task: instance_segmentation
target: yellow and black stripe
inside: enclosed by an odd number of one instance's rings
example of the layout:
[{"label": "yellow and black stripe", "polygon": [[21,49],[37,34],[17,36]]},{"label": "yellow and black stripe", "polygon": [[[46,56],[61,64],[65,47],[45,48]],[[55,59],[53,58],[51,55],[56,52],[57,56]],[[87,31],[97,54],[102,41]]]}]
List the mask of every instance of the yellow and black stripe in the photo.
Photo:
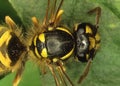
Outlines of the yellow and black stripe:
[{"label": "yellow and black stripe", "polygon": [[8,16],[7,15],[5,19],[7,26],[3,25],[0,25],[0,79],[4,78],[3,77],[11,72],[17,71],[16,77],[15,78],[13,84],[17,84],[13,86],[17,86],[18,82],[19,84],[20,79],[23,69],[23,64],[25,61],[26,60],[25,55],[27,51],[26,45],[23,42],[23,40],[21,34],[21,30],[19,29],[18,28],[12,19]]},{"label": "yellow and black stripe", "polygon": [[75,52],[78,59],[79,60],[83,62],[87,62],[91,57],[93,59],[96,52],[99,47],[100,43],[100,37],[96,27],[93,25],[89,23],[80,23],[82,24],[77,24],[75,27],[75,32],[76,46],[76,52]]},{"label": "yellow and black stripe", "polygon": [[15,65],[20,58],[21,54],[26,50],[26,48],[19,39],[14,32],[13,32],[6,27],[2,26],[0,26],[0,65],[1,63],[0,68],[1,68],[0,72],[3,71],[3,70],[8,68],[8,69]]},{"label": "yellow and black stripe", "polygon": [[56,29],[52,29],[51,31],[51,27],[49,28],[48,26],[48,29],[49,31],[36,35],[34,38],[30,48],[38,58],[48,58],[52,60],[55,58],[56,60],[56,58],[59,59],[64,60],[68,58],[69,58],[69,56],[73,53],[75,45],[73,36],[66,28],[62,27],[56,27]]}]

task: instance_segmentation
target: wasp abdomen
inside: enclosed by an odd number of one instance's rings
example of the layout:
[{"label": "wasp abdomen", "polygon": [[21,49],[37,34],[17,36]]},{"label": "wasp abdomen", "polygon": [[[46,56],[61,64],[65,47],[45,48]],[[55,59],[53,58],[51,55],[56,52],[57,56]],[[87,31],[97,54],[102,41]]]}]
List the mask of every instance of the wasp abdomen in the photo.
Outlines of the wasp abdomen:
[{"label": "wasp abdomen", "polygon": [[26,49],[26,47],[22,44],[17,36],[13,33],[11,33],[12,36],[10,40],[9,41],[8,48],[7,46],[8,54],[12,62],[11,65],[14,65],[18,60],[22,54]]}]

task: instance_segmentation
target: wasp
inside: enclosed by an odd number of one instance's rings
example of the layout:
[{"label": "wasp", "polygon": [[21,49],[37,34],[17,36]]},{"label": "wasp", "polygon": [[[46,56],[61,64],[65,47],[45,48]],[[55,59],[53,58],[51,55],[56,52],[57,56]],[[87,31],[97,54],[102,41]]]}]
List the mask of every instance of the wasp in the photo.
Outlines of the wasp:
[{"label": "wasp", "polygon": [[[88,13],[91,13],[96,12],[97,14],[96,19],[96,23],[97,24],[93,25],[90,23],[81,23],[76,25],[72,34],[66,27],[60,25],[61,17],[62,13],[63,15],[63,10],[60,9],[64,0],[61,0],[57,8],[57,5],[56,7],[57,0],[55,0],[51,8],[50,5],[50,0],[48,0],[48,3],[45,16],[42,23],[40,23],[36,17],[31,18],[34,25],[33,30],[34,31],[30,31],[30,32],[32,36],[28,37],[30,41],[29,43],[30,54],[31,58],[32,58],[37,61],[36,64],[37,62],[39,66],[42,66],[41,69],[44,75],[45,71],[45,67],[47,66],[50,70],[54,78],[56,85],[57,86],[67,86],[67,84],[65,78],[70,84],[70,85],[74,86],[72,82],[68,76],[65,71],[64,62],[66,60],[70,58],[71,54],[75,53],[75,58],[76,56],[78,60],[83,62],[87,62],[87,64],[84,70],[83,74],[80,78],[78,82],[79,83],[81,83],[83,79],[87,76],[90,66],[90,64],[95,55],[95,54],[98,49],[100,41],[100,37],[98,31],[97,32],[98,27],[99,19],[101,13],[101,9],[100,7],[96,7],[96,8],[89,11]],[[55,69],[57,69],[58,73],[55,72]],[[32,32],[34,33],[31,33]],[[33,38],[30,38],[31,37]]]},{"label": "wasp", "polygon": [[[32,20],[34,25],[32,33],[29,34],[33,36],[28,36],[29,41],[28,44],[22,42],[25,40],[22,36],[22,34],[20,30],[18,30],[18,27],[10,17],[6,16],[5,20],[8,26],[9,27],[6,27],[0,26],[0,34],[1,32],[0,45],[1,48],[0,53],[1,56],[0,61],[0,78],[2,78],[7,74],[11,72],[17,71],[16,76],[13,83],[13,86],[17,86],[21,78],[27,58],[26,56],[27,52],[27,46],[29,46],[29,51],[31,58],[32,58],[37,61],[38,65],[41,66],[43,74],[45,74],[45,67],[47,66],[50,70],[54,78],[56,86],[67,86],[67,81],[72,86],[74,86],[72,82],[68,76],[65,71],[64,62],[65,60],[69,59],[72,53],[74,53],[78,60],[83,62],[87,62],[87,64],[83,73],[78,82],[81,83],[83,79],[87,76],[91,62],[94,57],[99,46],[100,41],[100,37],[98,31],[97,32],[98,27],[99,19],[101,13],[101,9],[98,7],[88,12],[90,13],[97,12],[96,23],[97,24],[93,25],[90,23],[82,23],[78,24],[75,26],[73,34],[65,27],[60,25],[61,17],[64,11],[60,9],[64,0],[58,1],[60,2],[57,8],[57,5],[56,7],[57,0],[55,0],[51,8],[50,5],[50,0],[48,0],[48,5],[44,19],[42,23],[42,24],[38,21],[36,17],[33,17]],[[59,71],[56,74],[55,70]]]},{"label": "wasp", "polygon": [[[67,86],[67,82],[71,85],[69,86],[73,86],[73,84],[69,77],[68,76],[65,71],[64,63],[63,61],[68,59],[73,52],[75,47],[74,38],[71,32],[65,27],[60,25],[61,15],[63,14],[63,10],[60,9],[62,5],[64,0],[53,0],[52,4],[51,5],[50,0],[48,0],[48,3],[45,16],[42,23],[40,23],[36,17],[34,17],[32,18],[33,26],[32,30],[34,30],[29,33],[30,34],[33,36],[28,36],[30,43],[29,41],[30,57],[32,58],[40,65],[38,66],[42,66],[41,69],[43,74],[45,74],[46,70],[45,72],[46,66],[50,70],[54,78],[56,86]],[[58,3],[58,7],[57,5]],[[56,71],[58,72],[55,72]]]},{"label": "wasp", "polygon": [[1,79],[6,76],[6,75],[15,71],[16,71],[16,75],[15,78],[13,82],[13,86],[18,86],[19,81],[20,82],[22,74],[24,69],[25,63],[27,59],[25,58],[27,54],[27,48],[24,42],[23,36],[21,31],[12,19],[8,16],[6,16],[5,19],[5,21],[7,25],[0,25],[0,79]]},{"label": "wasp", "polygon": [[94,25],[90,23],[85,22],[81,23],[75,25],[74,31],[75,43],[76,43],[75,46],[76,44],[75,51],[75,57],[80,61],[85,63],[86,62],[87,62],[86,66],[83,72],[83,73],[78,81],[78,83],[81,83],[87,75],[89,71],[90,65],[92,61],[95,56],[96,52],[99,48],[101,39],[100,38],[100,34],[99,36],[98,29],[99,19],[101,15],[101,8],[99,7],[97,7],[93,9],[88,12],[89,14],[94,13],[96,13],[96,18],[95,25]]},{"label": "wasp", "polygon": [[[51,6],[50,0],[48,0],[48,3],[45,16],[42,23],[40,23],[36,17],[32,17],[32,21],[34,25],[31,29],[34,31],[29,30],[28,34],[29,34],[27,39],[28,39],[27,44],[20,30],[12,19],[8,16],[6,16],[5,20],[8,27],[2,26],[0,26],[0,54],[0,78],[2,79],[3,77],[11,72],[17,71],[15,78],[13,82],[13,86],[17,86],[20,81],[27,59],[28,59],[26,55],[29,53],[31,58],[32,59],[36,61],[40,67],[41,65],[41,69],[44,75],[46,71],[45,69],[47,65],[48,69],[49,68],[54,78],[56,86],[67,86],[68,81],[71,86],[75,86],[74,85],[66,73],[64,65],[64,61],[70,58],[71,54],[75,53],[75,58],[76,56],[78,60],[83,62],[87,62],[87,64],[82,75],[77,83],[81,83],[83,79],[87,76],[90,66],[91,62],[93,59],[99,46],[100,42],[100,37],[98,31],[97,32],[98,27],[99,19],[101,12],[100,6],[94,9],[89,11],[88,13],[91,13],[96,12],[97,14],[96,19],[96,23],[97,24],[93,25],[90,23],[81,23],[76,25],[72,34],[67,27],[60,25],[61,17],[63,13],[63,10],[61,10],[61,6],[62,6],[64,0],[59,1],[57,0],[53,0],[53,2]],[[57,7],[57,5],[58,1],[59,3]],[[57,70],[57,73],[54,71]]]}]

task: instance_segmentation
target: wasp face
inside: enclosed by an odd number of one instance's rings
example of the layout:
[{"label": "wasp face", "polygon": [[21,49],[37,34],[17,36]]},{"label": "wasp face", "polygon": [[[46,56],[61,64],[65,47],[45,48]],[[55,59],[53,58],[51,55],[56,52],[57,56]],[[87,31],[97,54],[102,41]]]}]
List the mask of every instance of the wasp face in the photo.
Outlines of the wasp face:
[{"label": "wasp face", "polygon": [[87,62],[90,58],[94,59],[93,58],[95,54],[100,41],[100,38],[97,31],[97,28],[93,25],[89,23],[82,23],[78,25],[75,32],[76,46],[76,55],[78,59],[79,60],[83,62]]}]

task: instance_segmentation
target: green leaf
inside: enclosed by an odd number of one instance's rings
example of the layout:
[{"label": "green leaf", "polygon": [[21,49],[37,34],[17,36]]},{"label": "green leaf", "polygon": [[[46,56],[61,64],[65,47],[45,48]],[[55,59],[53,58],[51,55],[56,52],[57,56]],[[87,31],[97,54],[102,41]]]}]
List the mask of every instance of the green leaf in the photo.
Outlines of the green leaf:
[{"label": "green leaf", "polygon": [[16,12],[8,1],[9,0],[0,0],[0,23],[3,23],[4,21],[5,16],[9,15],[17,24],[21,25],[22,23]]},{"label": "green leaf", "polygon": [[[62,19],[61,24],[62,24],[68,27],[72,30],[74,26],[74,24],[82,22],[89,22],[93,24],[95,23],[95,15],[88,15],[87,12],[92,9],[99,6],[102,10],[102,14],[100,19],[99,28],[99,32],[101,36],[101,44],[100,48],[95,57],[93,61],[88,75],[84,81],[82,82],[81,86],[119,86],[120,84],[120,37],[120,6],[120,0],[64,0],[64,5],[63,3],[62,9],[64,10],[64,14],[62,15]],[[42,23],[42,21],[44,17],[47,4],[47,0],[9,0],[9,1],[19,16],[25,27],[31,26],[31,16],[36,16]],[[26,66],[24,74],[19,86],[42,86],[40,85],[49,86],[55,86],[53,78],[49,72],[44,78],[42,75],[40,75],[36,66],[35,66],[36,64],[33,65],[33,62],[27,62],[27,66]],[[83,70],[86,64],[85,63],[77,62],[71,57],[72,58],[67,61],[66,62],[66,71],[67,73],[71,79],[75,84],[75,86],[80,86],[76,83],[82,73]],[[10,74],[0,81],[0,86],[11,86],[14,74]],[[46,81],[44,80],[47,79]]]}]

